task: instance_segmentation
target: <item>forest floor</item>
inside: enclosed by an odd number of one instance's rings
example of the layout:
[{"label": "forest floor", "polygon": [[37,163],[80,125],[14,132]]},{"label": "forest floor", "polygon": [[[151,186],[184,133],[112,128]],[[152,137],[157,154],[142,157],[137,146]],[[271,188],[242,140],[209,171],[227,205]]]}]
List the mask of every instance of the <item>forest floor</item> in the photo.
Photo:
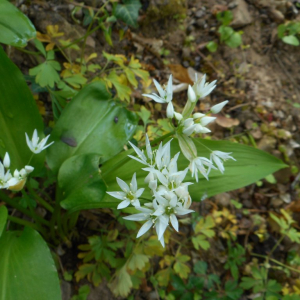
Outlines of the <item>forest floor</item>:
[{"label": "forest floor", "polygon": [[[100,30],[90,36],[87,43],[90,53],[97,52],[100,64],[102,51],[115,54],[134,55],[150,73],[152,77],[163,83],[167,81],[169,74],[173,74],[174,84],[179,87],[174,97],[175,106],[181,107],[186,98],[186,88],[183,83],[192,84],[196,72],[207,75],[210,81],[217,79],[217,87],[211,95],[200,102],[197,108],[200,112],[213,104],[229,99],[229,103],[212,128],[214,138],[234,140],[262,149],[283,160],[291,167],[279,171],[272,177],[238,190],[222,194],[203,201],[198,209],[202,215],[207,215],[216,205],[220,211],[225,208],[231,211],[238,219],[238,236],[249,239],[252,243],[256,253],[265,254],[269,252],[277,241],[268,222],[268,212],[290,208],[294,213],[294,218],[297,222],[296,226],[300,227],[300,201],[298,197],[299,183],[300,133],[300,48],[286,44],[277,37],[277,26],[292,19],[300,22],[300,15],[295,4],[289,1],[253,0],[218,0],[185,1],[175,0],[143,0],[139,15],[139,26],[135,29],[128,29],[122,41],[119,41],[119,32],[112,30],[113,47],[107,44]],[[60,30],[67,36],[83,36],[86,28],[73,22],[71,12],[74,7],[71,1],[20,1],[16,3],[30,18],[38,31],[45,33],[48,25],[59,25]],[[243,30],[242,39],[243,45],[235,49],[219,42],[218,28],[220,24],[216,17],[217,13],[227,10],[233,11],[233,22],[229,25],[237,31]],[[10,57],[20,67],[24,74],[28,74],[28,69],[35,64],[27,54],[11,49]],[[77,262],[78,249],[75,243],[73,249],[64,249],[61,261],[64,269],[72,269],[72,264]],[[93,288],[88,299],[115,299],[104,282],[99,287]],[[154,111],[149,101],[142,96],[142,91],[138,89],[132,94],[131,105],[139,103]],[[220,264],[224,258],[217,255],[220,250],[217,244],[202,257],[207,263],[220,259]],[[241,210],[232,205],[231,199],[236,200],[260,219],[255,224],[254,218],[242,216]],[[75,281],[71,282],[63,281],[65,299],[69,299],[77,289]],[[278,249],[277,257],[285,257],[291,246],[287,240]],[[135,299],[155,299],[151,292],[144,291],[138,294]],[[268,231],[268,238],[260,241],[255,233],[258,229]],[[212,40],[219,44],[216,52],[210,53],[206,46]],[[102,1],[84,1],[84,5],[98,7]],[[81,218],[90,218],[94,211],[83,213]],[[166,112],[155,112],[155,118],[161,118]],[[218,270],[218,262],[213,262]],[[76,15],[79,20],[83,16]]]}]

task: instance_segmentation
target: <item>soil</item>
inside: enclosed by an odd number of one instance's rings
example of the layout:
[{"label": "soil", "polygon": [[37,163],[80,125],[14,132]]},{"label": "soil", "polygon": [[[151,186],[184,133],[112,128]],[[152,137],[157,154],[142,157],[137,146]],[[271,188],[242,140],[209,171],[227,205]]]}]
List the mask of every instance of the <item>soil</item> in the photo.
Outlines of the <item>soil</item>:
[{"label": "soil", "polygon": [[[229,103],[213,128],[215,138],[238,139],[242,142],[255,145],[259,148],[269,152],[291,165],[299,168],[300,146],[300,108],[296,108],[300,103],[300,48],[285,44],[277,36],[277,25],[292,20],[300,21],[300,15],[294,1],[251,0],[247,1],[239,0],[227,1],[205,0],[201,1],[165,0],[143,0],[139,18],[139,27],[135,29],[128,28],[124,39],[119,43],[118,30],[113,31],[114,48],[106,43],[101,31],[94,33],[88,41],[88,52],[97,52],[100,63],[102,51],[136,56],[159,82],[166,82],[170,72],[175,76],[174,84],[189,83],[192,79],[189,74],[195,72],[206,73],[210,81],[217,79],[219,84],[212,95],[199,103],[197,109],[200,111],[212,105],[228,99]],[[256,184],[203,201],[200,213],[204,215],[216,204],[221,208],[230,206],[230,199],[239,199],[245,208],[265,212],[271,209],[294,207],[295,216],[300,226],[299,205],[300,201],[297,196],[296,187],[300,177],[288,167],[275,174],[276,183],[269,183],[264,180],[261,188]],[[82,36],[87,28],[74,23],[71,17],[72,1],[27,1],[17,0],[16,5],[29,16],[38,30],[45,34],[47,25],[59,24],[67,36],[74,38]],[[219,40],[217,30],[219,25],[215,13],[230,9],[234,15],[233,24],[236,31],[242,30],[243,46],[235,49],[230,48],[224,44],[220,44],[216,53],[210,53],[206,47],[207,42]],[[65,270],[79,265],[77,244],[85,243],[91,227],[100,225],[90,217],[88,222],[84,222],[87,213],[83,213],[80,218],[78,230],[79,240],[69,248],[62,246],[61,264]],[[10,57],[21,69],[26,74],[36,63],[31,57],[14,49],[10,49]],[[88,299],[115,299],[104,282],[99,287],[94,288]],[[256,252],[264,254],[273,247],[276,242],[271,236],[267,241],[256,243]],[[69,299],[79,287],[74,283],[63,282],[64,299]],[[153,293],[139,292],[134,299],[156,299]],[[147,102],[138,91],[134,93],[133,101],[147,106]],[[174,102],[180,105],[186,94],[186,90],[175,94]],[[102,1],[84,1],[85,5],[100,6]],[[92,211],[87,214],[96,216],[100,213]],[[241,224],[247,227],[247,220],[241,220]]]}]

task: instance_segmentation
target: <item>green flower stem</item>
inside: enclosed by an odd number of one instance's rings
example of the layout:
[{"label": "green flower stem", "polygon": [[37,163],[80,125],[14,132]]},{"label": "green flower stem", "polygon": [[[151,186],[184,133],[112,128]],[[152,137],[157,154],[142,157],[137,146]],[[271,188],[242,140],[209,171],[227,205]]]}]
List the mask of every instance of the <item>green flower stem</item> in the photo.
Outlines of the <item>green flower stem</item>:
[{"label": "green flower stem", "polygon": [[32,223],[22,219],[18,218],[19,217],[8,216],[7,219],[17,224],[25,226],[30,227],[38,231],[44,236],[46,237],[47,235],[45,229],[37,224]]},{"label": "green flower stem", "polygon": [[34,219],[37,223],[41,223],[47,226],[51,225],[50,224],[49,221],[45,220],[41,217],[36,214],[36,213],[29,211],[20,205],[16,203],[13,199],[9,198],[4,192],[0,191],[0,199],[24,214]]},{"label": "green flower stem", "polygon": [[108,0],[100,7],[94,16],[91,22],[88,27],[86,35],[84,37],[82,48],[80,61],[80,65],[82,65],[84,57],[84,55],[86,44],[87,38],[90,34],[91,29],[94,23],[94,22],[102,10],[103,9],[104,9],[107,4],[110,3],[110,0]]},{"label": "green flower stem", "polygon": [[34,197],[37,201],[38,202],[43,206],[49,211],[52,213],[54,212],[54,208],[49,204],[42,198],[40,197],[32,187],[30,183],[30,180],[28,180],[27,183],[27,187],[29,191]]},{"label": "green flower stem", "polygon": [[77,223],[80,212],[79,211],[72,213],[70,216],[69,221],[69,225],[68,229],[71,230],[75,227],[76,223]]},{"label": "green flower stem", "polygon": [[56,189],[56,195],[55,197],[56,201],[54,209],[51,220],[50,221],[50,233],[53,240],[57,243],[55,228],[58,231],[59,235],[63,240],[64,241],[68,241],[68,240],[63,230],[61,222],[61,208],[60,204],[62,196],[62,192],[58,186],[57,184]]},{"label": "green flower stem", "polygon": [[37,51],[39,52],[30,51],[23,48],[17,47],[15,47],[16,49],[27,54],[34,55],[38,56],[41,55],[41,52]]},{"label": "green flower stem", "polygon": [[189,118],[193,111],[198,101],[197,99],[195,102],[192,102],[189,100],[187,101],[182,113],[183,119],[185,119]]},{"label": "green flower stem", "polygon": [[[269,260],[283,267],[290,269],[290,270],[295,272],[300,273],[300,270],[298,269],[296,269],[287,265],[284,264],[275,259],[270,258]],[[267,256],[262,255],[254,253],[251,253],[251,255],[257,257],[267,259]]]}]

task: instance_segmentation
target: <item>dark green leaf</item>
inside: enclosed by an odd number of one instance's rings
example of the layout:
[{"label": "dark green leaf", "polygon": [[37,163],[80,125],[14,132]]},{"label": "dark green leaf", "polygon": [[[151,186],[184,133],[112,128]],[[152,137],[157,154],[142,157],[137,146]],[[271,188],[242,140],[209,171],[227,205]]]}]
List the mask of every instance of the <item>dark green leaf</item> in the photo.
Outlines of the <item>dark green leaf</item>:
[{"label": "dark green leaf", "polygon": [[0,208],[0,238],[1,236],[6,224],[8,213],[6,206],[2,205]]},{"label": "dark green leaf", "polygon": [[[42,138],[43,126],[42,119],[39,113],[38,108],[21,72],[11,61],[6,55],[1,46],[0,49],[0,126],[1,130],[0,135],[0,155],[4,157],[5,152],[9,152],[11,160],[11,167],[12,173],[16,168],[20,169],[27,165],[32,154],[26,143],[25,134],[26,131],[31,139],[34,129],[38,130],[39,137]],[[36,170],[41,168],[43,165],[45,152],[41,152],[40,154],[34,155],[30,163]]]},{"label": "dark green leaf", "polygon": [[65,161],[59,170],[58,181],[60,187],[63,193],[64,199],[61,203],[62,207],[72,212],[84,209],[98,208],[100,203],[105,195],[106,191],[106,187],[99,173],[99,155],[95,154],[83,154],[79,155],[73,156]]},{"label": "dark green leaf", "polygon": [[6,44],[18,47],[24,47],[27,45],[27,41],[35,37],[36,35],[36,31],[33,25],[29,19],[11,3],[5,0],[1,0],[0,3],[0,43]]},{"label": "dark green leaf", "polygon": [[48,247],[45,242],[37,232],[30,228],[25,228],[23,232],[5,232],[2,236],[0,240],[0,300],[23,300],[27,299],[50,300],[61,300],[61,294],[58,277],[54,262]]},{"label": "dark green leaf", "polygon": [[141,5],[139,0],[123,0],[124,4],[123,5],[119,4],[116,6],[115,16],[123,21],[127,24],[133,27],[137,27],[137,21],[139,9],[141,8]]},{"label": "dark green leaf", "polygon": [[55,142],[49,149],[47,156],[47,162],[51,169],[56,173],[64,161],[70,157],[75,155],[92,153],[101,156],[100,163],[101,163],[114,156],[121,151],[123,147],[131,137],[135,131],[137,120],[136,115],[123,107],[111,99],[111,95],[108,93],[104,84],[100,82],[94,82],[81,90],[66,107],[63,111],[53,130],[51,137]]}]

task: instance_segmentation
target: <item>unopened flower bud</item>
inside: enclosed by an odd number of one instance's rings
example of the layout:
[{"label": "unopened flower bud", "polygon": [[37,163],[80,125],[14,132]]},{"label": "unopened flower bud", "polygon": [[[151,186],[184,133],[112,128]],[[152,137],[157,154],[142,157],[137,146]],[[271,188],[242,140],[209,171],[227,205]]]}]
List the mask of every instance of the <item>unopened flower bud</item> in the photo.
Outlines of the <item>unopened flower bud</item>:
[{"label": "unopened flower bud", "polygon": [[205,116],[205,114],[201,113],[194,113],[193,116],[194,120],[195,119],[201,118]]},{"label": "unopened flower bud", "polygon": [[3,163],[4,167],[8,169],[10,166],[10,158],[8,153],[7,151],[4,157]]},{"label": "unopened flower bud", "polygon": [[229,101],[227,100],[225,101],[224,101],[212,107],[211,108],[211,112],[214,114],[216,114],[220,112],[223,108]]},{"label": "unopened flower bud", "polygon": [[175,118],[179,121],[182,120],[183,117],[182,114],[175,112],[174,113]]},{"label": "unopened flower bud", "polygon": [[188,91],[188,97],[189,101],[194,102],[198,99],[197,98],[195,92],[191,86],[189,84]]}]

